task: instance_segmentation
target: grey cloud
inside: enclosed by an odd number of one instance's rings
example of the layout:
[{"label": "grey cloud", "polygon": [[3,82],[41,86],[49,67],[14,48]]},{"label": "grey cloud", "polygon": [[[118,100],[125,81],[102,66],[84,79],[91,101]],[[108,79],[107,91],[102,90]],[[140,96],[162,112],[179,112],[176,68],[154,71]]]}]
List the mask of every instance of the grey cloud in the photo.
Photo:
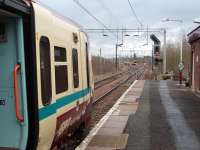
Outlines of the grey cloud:
[{"label": "grey cloud", "polygon": [[[171,37],[179,38],[179,33],[178,29],[180,25],[176,23],[162,23],[161,19],[166,17],[178,19],[183,19],[184,23],[183,27],[186,33],[188,32],[195,26],[192,21],[195,17],[196,18],[200,17],[200,0],[131,0],[136,11],[138,16],[145,25],[149,25],[151,27],[168,27],[168,38],[171,39]],[[112,27],[119,27],[134,28],[138,27],[138,24],[132,13],[128,4],[127,0],[78,0],[89,10],[98,18],[104,22],[107,26]],[[102,28],[102,26],[97,23],[73,2],[73,0],[42,0],[42,2],[54,9],[63,15],[68,17],[80,24],[84,27],[89,28]],[[100,35],[90,35],[91,39],[91,43],[92,42],[96,43],[91,45],[93,49],[98,49],[99,47],[110,48],[114,47],[113,45],[116,43],[116,39],[111,36],[108,37],[108,40]],[[132,47],[133,47],[141,43],[145,43],[145,34],[141,40],[136,40],[132,38],[127,40],[127,42],[132,43]],[[157,35],[163,40],[162,33]]]}]

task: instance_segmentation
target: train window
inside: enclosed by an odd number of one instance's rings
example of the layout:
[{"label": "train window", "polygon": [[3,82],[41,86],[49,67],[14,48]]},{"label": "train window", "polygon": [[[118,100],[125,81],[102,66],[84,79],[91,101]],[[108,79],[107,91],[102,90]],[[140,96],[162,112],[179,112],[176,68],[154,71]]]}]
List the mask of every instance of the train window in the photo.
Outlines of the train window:
[{"label": "train window", "polygon": [[48,38],[43,36],[40,40],[40,67],[41,83],[41,91],[42,101],[43,105],[47,105],[50,104],[52,97],[52,93],[51,76],[51,65],[50,48],[50,43]]},{"label": "train window", "polygon": [[64,92],[68,90],[68,70],[66,65],[58,65],[60,66],[55,66],[55,72],[56,88],[56,94],[58,94]]},{"label": "train window", "polygon": [[67,65],[66,61],[67,63],[66,49],[61,47],[55,46],[54,49],[54,57],[56,62],[60,62],[60,64],[59,65],[55,65],[55,74],[56,90],[56,94],[59,94],[68,90],[68,70]]},{"label": "train window", "polygon": [[90,76],[89,63],[89,54],[88,49],[88,45],[86,42],[85,47],[86,45],[86,69],[87,73],[86,71],[87,75],[87,87],[90,87]]},{"label": "train window", "polygon": [[7,41],[6,34],[6,29],[5,24],[1,23],[0,24],[0,44],[2,42],[6,42]]},{"label": "train window", "polygon": [[73,76],[74,88],[78,88],[79,86],[79,73],[78,69],[79,71],[78,64],[78,53],[77,49],[72,49],[72,55],[73,69]]},{"label": "train window", "polygon": [[54,49],[54,58],[56,62],[66,62],[67,61],[66,54],[66,49],[64,48],[55,46]]}]

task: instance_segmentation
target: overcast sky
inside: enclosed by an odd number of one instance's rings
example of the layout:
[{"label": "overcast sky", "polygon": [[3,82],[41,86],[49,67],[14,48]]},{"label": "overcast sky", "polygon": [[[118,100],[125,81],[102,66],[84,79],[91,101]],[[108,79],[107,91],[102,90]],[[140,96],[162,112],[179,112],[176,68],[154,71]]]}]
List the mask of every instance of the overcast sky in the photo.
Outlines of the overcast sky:
[{"label": "overcast sky", "polygon": [[[198,25],[193,23],[193,20],[200,17],[200,0],[130,0],[136,12],[138,17],[142,23],[145,27],[162,28],[167,28],[167,40],[176,41],[180,38],[181,32],[181,28],[187,33]],[[139,24],[133,14],[127,0],[79,0],[79,2],[108,27],[113,28],[138,28]],[[98,23],[84,11],[72,0],[40,0],[45,4],[59,12],[60,14],[69,18],[73,20],[85,28],[104,28]],[[91,51],[94,55],[97,51],[101,47],[103,55],[109,56],[114,55],[114,51],[116,42],[116,38],[108,32],[109,36],[107,37],[103,37],[102,34],[89,34],[91,46]],[[128,37],[124,37],[124,45],[121,50],[121,54],[129,54],[127,50],[132,49],[136,50],[138,55],[147,55],[151,53],[151,44],[148,46],[140,46],[147,43],[146,34],[142,34],[141,36],[137,37],[132,36]],[[164,18],[177,19],[183,20],[183,24],[176,22],[164,22],[160,21]],[[163,37],[162,34],[156,34],[162,42]]]}]

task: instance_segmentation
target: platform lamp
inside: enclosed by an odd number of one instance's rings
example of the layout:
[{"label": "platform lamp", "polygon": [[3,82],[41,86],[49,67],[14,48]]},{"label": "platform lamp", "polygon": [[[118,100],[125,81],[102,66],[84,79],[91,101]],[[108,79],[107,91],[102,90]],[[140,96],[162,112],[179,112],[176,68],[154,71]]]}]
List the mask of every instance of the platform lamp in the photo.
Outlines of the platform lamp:
[{"label": "platform lamp", "polygon": [[198,19],[194,19],[193,22],[199,24],[200,24],[200,18],[196,18]]},{"label": "platform lamp", "polygon": [[104,33],[103,36],[105,37],[110,36]]},{"label": "platform lamp", "polygon": [[130,35],[129,34],[125,34],[124,36],[129,37]]},{"label": "platform lamp", "polygon": [[[161,20],[164,22],[177,22],[183,24],[183,20],[179,19],[175,19],[165,18]],[[181,36],[180,52],[180,64],[183,60],[183,41]],[[182,31],[182,26],[181,29]]]},{"label": "platform lamp", "polygon": [[103,29],[103,33],[102,33],[104,37],[110,36],[108,34],[107,35]]}]

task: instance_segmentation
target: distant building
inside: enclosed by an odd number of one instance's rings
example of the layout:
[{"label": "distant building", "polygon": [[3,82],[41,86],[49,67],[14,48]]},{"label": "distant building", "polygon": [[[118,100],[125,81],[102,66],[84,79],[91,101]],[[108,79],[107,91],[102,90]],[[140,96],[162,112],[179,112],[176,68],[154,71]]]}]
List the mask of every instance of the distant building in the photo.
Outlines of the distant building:
[{"label": "distant building", "polygon": [[196,92],[200,92],[200,26],[196,28],[188,34],[189,44],[190,42],[191,48],[191,67],[190,71],[191,69],[190,80],[190,84],[193,90],[198,91]]}]

